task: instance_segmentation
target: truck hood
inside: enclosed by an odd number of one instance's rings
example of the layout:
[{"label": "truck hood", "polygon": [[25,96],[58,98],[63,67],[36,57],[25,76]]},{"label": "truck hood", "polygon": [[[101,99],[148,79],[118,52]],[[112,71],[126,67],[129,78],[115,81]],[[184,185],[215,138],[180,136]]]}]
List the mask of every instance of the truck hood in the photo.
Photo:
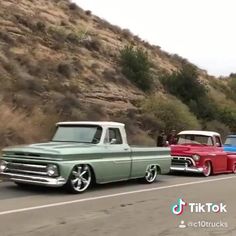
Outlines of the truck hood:
[{"label": "truck hood", "polygon": [[98,146],[94,144],[86,144],[70,142],[48,142],[46,143],[39,143],[27,145],[23,145],[8,147],[3,149],[3,156],[13,156],[18,158],[43,159],[59,159],[61,160],[63,155],[80,154],[93,153],[93,149],[94,149]]},{"label": "truck hood", "polygon": [[200,154],[209,153],[212,149],[213,147],[208,146],[196,145],[171,145],[171,155],[174,156],[192,156],[194,154]]}]

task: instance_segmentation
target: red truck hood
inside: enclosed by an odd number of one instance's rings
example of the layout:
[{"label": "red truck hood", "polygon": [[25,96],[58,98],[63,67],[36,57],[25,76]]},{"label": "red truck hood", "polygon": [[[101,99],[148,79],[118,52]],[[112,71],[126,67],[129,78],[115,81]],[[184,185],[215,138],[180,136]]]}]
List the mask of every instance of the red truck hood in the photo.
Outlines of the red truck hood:
[{"label": "red truck hood", "polygon": [[174,156],[190,156],[194,154],[203,154],[204,152],[209,153],[214,147],[198,145],[171,145],[171,155]]}]

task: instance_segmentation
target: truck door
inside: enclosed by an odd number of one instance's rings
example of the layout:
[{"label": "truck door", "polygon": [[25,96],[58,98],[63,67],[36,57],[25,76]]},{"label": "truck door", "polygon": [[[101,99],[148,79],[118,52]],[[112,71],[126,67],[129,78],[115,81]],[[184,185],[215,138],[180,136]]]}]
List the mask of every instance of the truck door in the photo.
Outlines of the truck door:
[{"label": "truck door", "polygon": [[224,152],[222,145],[222,143],[220,137],[216,136],[214,137],[215,139],[215,168],[216,166],[215,171],[218,172],[223,172],[227,170],[227,156],[226,152]]},{"label": "truck door", "polygon": [[103,163],[105,167],[106,165],[106,173],[104,173],[104,176],[106,176],[107,181],[126,180],[130,177],[131,165],[131,151],[129,145],[122,140],[122,138],[121,133],[119,128],[108,128],[106,132],[105,141],[104,139],[105,147],[105,153],[103,157],[104,162]]}]

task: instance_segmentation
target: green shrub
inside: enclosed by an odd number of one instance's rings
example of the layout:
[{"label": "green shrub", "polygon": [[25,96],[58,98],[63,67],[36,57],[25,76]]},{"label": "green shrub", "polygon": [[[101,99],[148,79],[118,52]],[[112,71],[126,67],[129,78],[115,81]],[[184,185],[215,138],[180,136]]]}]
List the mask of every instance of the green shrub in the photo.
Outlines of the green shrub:
[{"label": "green shrub", "polygon": [[128,79],[135,84],[141,89],[144,91],[147,91],[151,89],[152,85],[152,78],[150,68],[151,70],[151,64],[150,62],[147,54],[143,49],[139,48],[135,48],[132,46],[127,46],[121,50],[120,53],[120,64],[122,68],[122,72],[127,78]]},{"label": "green shrub", "polygon": [[212,120],[217,119],[217,104],[208,96],[201,96],[203,97],[199,97],[194,100],[190,100],[187,104],[189,107],[191,112],[192,112],[200,119],[202,119],[208,121]]},{"label": "green shrub", "polygon": [[198,73],[195,67],[190,64],[184,64],[181,70],[170,75],[164,76],[166,77],[161,78],[163,84],[168,91],[172,94],[180,98],[184,103],[188,103],[190,100],[194,100],[198,101],[198,98],[202,97],[206,95],[206,90],[203,84],[202,85],[198,79]]},{"label": "green shrub", "polygon": [[236,78],[236,73],[231,73],[229,76],[229,77],[234,78]]},{"label": "green shrub", "polygon": [[230,130],[228,126],[216,120],[212,120],[214,121],[207,122],[205,125],[205,128],[206,130],[219,132],[221,135],[223,141],[230,132]]},{"label": "green shrub", "polygon": [[198,77],[198,73],[196,69],[193,65],[186,63],[179,72],[176,72],[171,75],[168,75],[161,78],[161,80],[166,90],[175,96],[179,98],[189,107],[191,112],[192,112],[200,119],[207,120],[207,121],[216,119],[216,112],[217,107],[213,100],[207,95],[207,90],[205,86],[199,81]]},{"label": "green shrub", "polygon": [[231,76],[229,79],[228,86],[229,84],[229,90],[230,88],[229,96],[227,97],[233,98],[231,99],[236,100],[236,77]]},{"label": "green shrub", "polygon": [[229,107],[225,107],[223,108],[218,108],[216,112],[217,112],[217,117],[218,115],[217,120],[218,120],[225,124],[230,128],[231,132],[236,132],[236,109],[234,109]]},{"label": "green shrub", "polygon": [[175,129],[179,131],[186,129],[197,129],[201,128],[201,126],[199,122],[195,116],[189,111],[188,107],[174,97],[170,96],[166,97],[160,96],[152,96],[148,98],[143,102],[142,107],[143,112],[149,114],[149,116],[155,117],[159,124],[164,124],[164,127],[160,127],[168,131]]}]

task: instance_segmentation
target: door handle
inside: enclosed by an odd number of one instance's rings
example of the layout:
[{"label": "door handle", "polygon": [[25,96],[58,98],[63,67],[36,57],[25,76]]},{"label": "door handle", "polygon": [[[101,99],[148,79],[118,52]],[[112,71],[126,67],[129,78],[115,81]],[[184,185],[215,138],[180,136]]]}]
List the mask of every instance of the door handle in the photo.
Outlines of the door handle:
[{"label": "door handle", "polygon": [[124,148],[125,151],[128,151],[130,149],[128,148]]}]

